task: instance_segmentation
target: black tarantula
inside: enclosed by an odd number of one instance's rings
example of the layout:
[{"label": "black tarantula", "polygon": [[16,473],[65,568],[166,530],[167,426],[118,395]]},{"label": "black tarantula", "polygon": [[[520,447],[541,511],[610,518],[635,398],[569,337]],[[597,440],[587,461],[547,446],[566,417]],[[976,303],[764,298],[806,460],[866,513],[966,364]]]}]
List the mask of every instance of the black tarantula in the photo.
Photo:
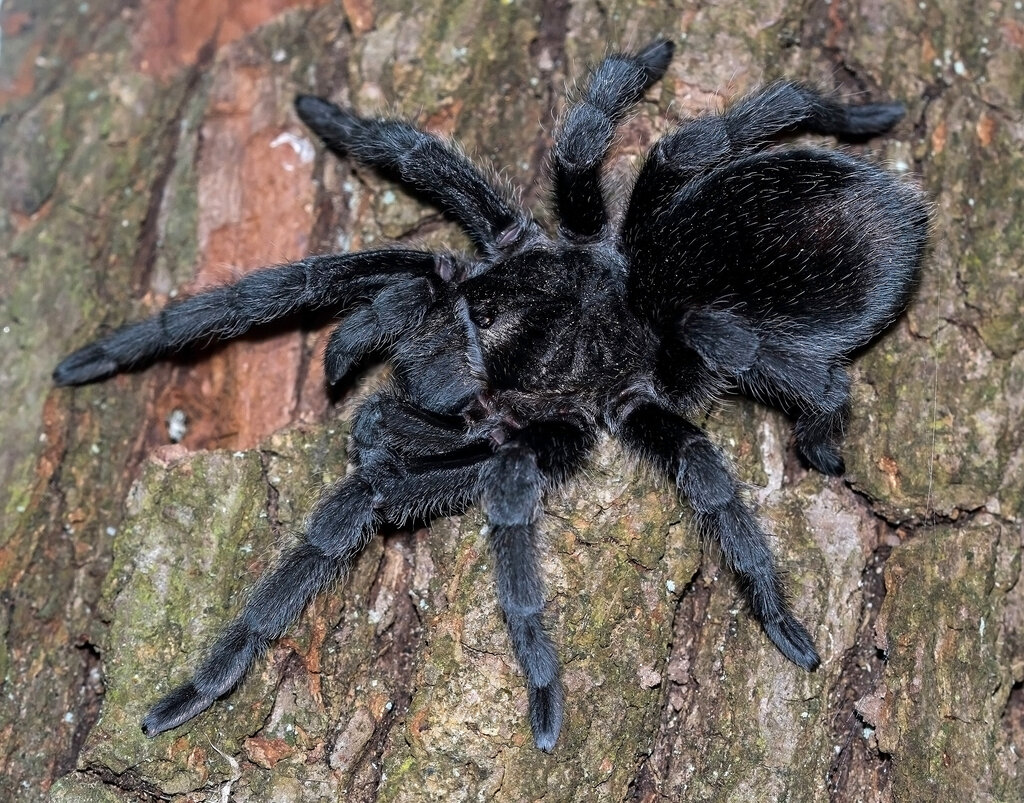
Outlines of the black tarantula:
[{"label": "black tarantula", "polygon": [[537,530],[544,492],[579,472],[603,430],[674,479],[702,531],[718,544],[767,636],[789,660],[810,671],[820,664],[812,639],[790,609],[764,533],[742,496],[725,457],[692,419],[729,388],[781,409],[795,418],[795,445],[808,464],[830,476],[844,472],[839,447],[850,412],[849,356],[889,326],[905,307],[916,282],[926,240],[927,214],[920,192],[883,171],[843,153],[808,148],[764,150],[782,136],[808,132],[860,140],[886,131],[904,115],[901,104],[842,105],[796,82],[774,82],[718,115],[697,118],[658,140],[646,155],[621,222],[610,220],[600,175],[617,124],[669,66],[674,44],[658,39],[636,53],[613,54],[602,61],[559,127],[551,160],[558,231],[554,238],[451,145],[402,121],[364,118],[316,97],[298,96],[296,112],[332,151],[382,171],[454,219],[477,247],[475,257],[397,248],[318,256],[252,273],[236,282],[173,303],[147,320],[127,325],[65,358],[53,373],[58,385],[78,385],[148,363],[168,353],[241,335],[255,326],[314,309],[342,316],[324,351],[327,379],[335,384],[361,356],[386,343],[395,378],[363,403],[352,423],[352,472],[325,494],[308,518],[305,534],[263,577],[190,679],[149,709],[141,728],[152,737],[193,718],[231,690],[317,593],[344,572],[380,524],[456,513],[479,501],[486,513],[498,596],[514,652],[526,677],[532,733],[540,750],[552,751],[561,728],[564,699],[556,651],[541,621],[545,602]]}]

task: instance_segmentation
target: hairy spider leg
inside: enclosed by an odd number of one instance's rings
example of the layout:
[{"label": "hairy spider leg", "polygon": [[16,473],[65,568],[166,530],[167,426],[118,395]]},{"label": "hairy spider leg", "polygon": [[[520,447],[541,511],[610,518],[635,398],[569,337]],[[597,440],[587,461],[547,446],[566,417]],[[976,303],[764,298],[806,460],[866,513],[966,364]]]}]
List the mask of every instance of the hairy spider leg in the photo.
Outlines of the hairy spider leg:
[{"label": "hairy spider leg", "polygon": [[442,257],[444,267],[435,275],[401,277],[374,297],[364,298],[362,306],[348,312],[332,334],[324,353],[326,376],[330,383],[338,382],[359,358],[375,347],[387,347],[387,357],[393,368],[393,382],[416,406],[429,409],[440,415],[460,414],[485,387],[485,373],[477,333],[472,324],[466,302],[451,280],[454,259]]},{"label": "hairy spider leg", "polygon": [[286,550],[274,567],[260,578],[239,615],[223,631],[189,681],[175,688],[151,707],[142,723],[142,732],[151,737],[180,725],[207,709],[218,699],[234,689],[255,661],[262,656],[271,642],[280,637],[313,597],[335,580],[366,543],[374,531],[373,489],[362,477],[353,475],[345,479],[312,513],[304,540]]},{"label": "hairy spider leg", "polygon": [[[379,504],[385,518],[393,523],[456,511],[474,496],[475,478],[468,482],[461,474],[446,491],[444,471],[476,465],[493,455],[493,441],[484,434],[467,430],[465,419],[459,415],[444,415],[423,409],[392,387],[371,395],[361,406],[353,422],[350,441],[351,459],[355,464],[379,477],[381,497]],[[382,484],[384,479],[407,474],[422,475],[437,474],[437,484],[431,493],[425,493],[416,505],[402,505],[406,492],[399,488],[394,505]]]},{"label": "hairy spider leg", "polygon": [[418,326],[424,319],[434,295],[431,280],[425,277],[405,276],[386,287],[367,304],[348,314],[334,330],[329,339],[323,355],[327,382],[333,385],[343,378],[357,361],[372,349],[395,342],[402,333]]},{"label": "hairy spider leg", "polygon": [[653,402],[643,401],[623,410],[616,432],[627,446],[674,478],[679,491],[692,507],[698,528],[717,542],[728,565],[737,576],[753,613],[770,639],[789,660],[809,671],[817,667],[820,661],[810,636],[791,611],[765,535],[750,509],[739,496],[738,488],[725,459],[704,432],[682,417]]},{"label": "hairy spider leg", "polygon": [[[714,169],[774,144],[781,137],[809,133],[832,135],[844,140],[862,139],[884,133],[903,117],[905,110],[900,103],[842,104],[809,87],[794,82],[778,81],[736,102],[723,114],[698,117],[658,140],[650,150],[634,186],[619,233],[625,252],[637,255],[661,238],[658,230],[664,223],[655,211],[669,204],[684,185]],[[725,310],[696,310],[688,327],[692,346],[712,368],[737,376],[752,366],[758,348],[757,337],[749,323]],[[809,439],[815,431],[841,432],[845,424],[832,414],[840,405],[828,410],[830,425],[820,421],[804,426]],[[771,388],[758,399],[783,394],[776,388]],[[767,380],[762,371],[749,385]],[[801,403],[820,394],[816,388],[814,394],[801,396]]]},{"label": "hairy spider leg", "polygon": [[569,110],[557,136],[553,151],[555,204],[561,231],[571,238],[590,238],[601,234],[608,221],[601,183],[601,168],[610,147],[615,129],[632,106],[641,99],[647,88],[664,75],[674,51],[674,45],[670,40],[658,39],[636,54],[614,54],[605,58],[593,72],[582,99]]},{"label": "hairy spider leg", "polygon": [[561,728],[564,706],[564,693],[559,676],[559,661],[555,647],[544,628],[542,616],[546,595],[540,564],[537,523],[543,512],[541,499],[545,488],[578,470],[595,441],[595,430],[581,429],[568,421],[547,421],[533,424],[516,434],[516,438],[501,445],[496,454],[482,469],[480,479],[481,502],[488,520],[488,536],[494,558],[494,572],[498,601],[503,611],[511,644],[527,681],[531,727],[537,747],[547,753],[553,749]]},{"label": "hairy spider leg", "polygon": [[705,116],[690,121],[658,140],[649,152],[635,184],[621,229],[623,233],[640,230],[651,211],[688,181],[718,166],[771,145],[782,137],[810,133],[831,135],[843,140],[861,140],[886,132],[905,115],[905,107],[898,103],[875,103],[859,105],[844,105],[807,86],[787,81],[777,81],[738,101],[722,114]]},{"label": "hairy spider leg", "polygon": [[794,434],[797,446],[811,466],[828,475],[839,476],[845,473],[845,464],[840,451],[851,413],[851,385],[849,375],[843,367],[834,364],[829,370],[827,380],[820,395],[808,404],[808,397],[793,399],[792,407],[800,412],[790,414],[795,417]]},{"label": "hairy spider leg", "polygon": [[[349,567],[383,520],[399,523],[431,514],[455,512],[471,502],[480,466],[492,453],[488,442],[459,447],[454,452],[408,459],[379,444],[368,444],[358,452],[359,467],[324,497],[311,514],[302,540],[285,550],[277,564],[260,578],[238,616],[226,627],[196,671],[192,679],[171,691],[153,706],[143,719],[142,730],[151,737],[189,721],[235,687],[273,640],[279,638],[313,598]],[[443,438],[443,428],[435,427],[431,437]]]},{"label": "hairy spider leg", "polygon": [[[189,721],[236,687],[252,665],[298,616],[312,597],[337,578],[352,562],[383,520],[397,522],[461,510],[479,495],[489,519],[499,603],[503,609],[514,652],[527,677],[532,726],[537,746],[549,752],[555,744],[563,716],[563,693],[558,676],[558,658],[541,620],[544,597],[535,527],[542,510],[539,499],[545,488],[578,470],[593,444],[596,431],[560,421],[535,423],[516,433],[517,440],[506,442],[494,454],[491,440],[472,440],[458,420],[419,409],[398,396],[380,392],[366,402],[353,427],[353,443],[358,468],[335,488],[312,512],[304,539],[284,552],[279,562],[258,581],[240,615],[225,629],[191,679],[171,691],[148,711],[141,728],[151,737]],[[419,439],[449,450],[438,454],[417,454]]]},{"label": "hairy spider leg", "polygon": [[357,455],[365,448],[383,449],[408,457],[430,456],[467,447],[480,440],[481,436],[466,429],[466,421],[462,415],[446,415],[426,410],[389,391],[374,393],[362,404],[352,426],[351,443]]},{"label": "hairy spider leg", "polygon": [[836,476],[844,474],[845,466],[840,449],[849,419],[851,402],[849,376],[843,367],[822,362],[819,354],[798,349],[780,349],[770,340],[765,341],[744,317],[728,310],[697,308],[685,314],[680,326],[680,339],[698,354],[708,367],[733,379],[743,393],[764,404],[780,409],[794,419],[794,434],[797,448],[810,465],[824,474]]},{"label": "hairy spider leg", "polygon": [[845,464],[840,450],[851,412],[851,384],[847,371],[840,365],[823,365],[810,362],[804,365],[796,365],[791,354],[778,355],[767,349],[761,352],[757,363],[738,377],[739,389],[753,399],[781,410],[794,419],[794,438],[799,452],[813,468],[826,475],[839,476],[845,472]]},{"label": "hairy spider leg", "polygon": [[363,294],[372,293],[409,274],[435,273],[439,263],[448,258],[426,252],[394,249],[348,254],[313,256],[293,263],[251,272],[233,284],[214,288],[168,305],[151,317],[122,327],[66,357],[55,369],[53,376],[57,385],[78,385],[151,363],[156,359],[192,346],[201,346],[237,337],[258,326],[305,311],[328,307],[340,307]]},{"label": "hairy spider leg", "polygon": [[493,256],[504,246],[503,236],[526,230],[529,221],[524,211],[510,201],[494,183],[487,180],[476,166],[452,146],[435,136],[399,120],[365,118],[318,97],[301,94],[294,103],[299,117],[338,156],[349,156],[399,182],[455,220],[483,253]]},{"label": "hairy spider leg", "polygon": [[[542,512],[541,495],[579,470],[596,441],[596,427],[583,421],[557,419],[531,422],[480,464],[477,493],[488,519],[488,536],[495,562],[494,571],[498,602],[503,611],[513,652],[526,677],[532,730],[538,748],[551,752],[557,739],[563,718],[564,696],[560,682],[558,656],[541,620],[546,596],[540,565],[540,548],[536,526]],[[423,410],[392,394],[378,394],[367,404],[353,433],[353,442],[361,448],[398,452],[414,467],[422,463],[415,456],[425,443],[448,448],[447,462],[473,463],[481,448],[454,417],[442,417]],[[427,466],[439,466],[439,457],[426,457]]]}]

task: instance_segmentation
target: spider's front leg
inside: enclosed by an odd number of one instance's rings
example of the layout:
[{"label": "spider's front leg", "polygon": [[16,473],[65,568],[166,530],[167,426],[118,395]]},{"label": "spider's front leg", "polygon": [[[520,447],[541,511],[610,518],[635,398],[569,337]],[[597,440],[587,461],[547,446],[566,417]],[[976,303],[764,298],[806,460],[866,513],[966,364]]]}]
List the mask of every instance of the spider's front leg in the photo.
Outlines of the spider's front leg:
[{"label": "spider's front leg", "polygon": [[614,54],[604,59],[594,71],[581,101],[569,110],[557,136],[553,153],[556,209],[562,231],[571,237],[586,238],[600,235],[608,221],[601,184],[601,167],[610,147],[615,128],[623,119],[631,106],[640,100],[647,89],[664,74],[674,51],[673,42],[666,40],[656,40],[637,53]]},{"label": "spider's front leg", "polygon": [[557,656],[541,622],[544,594],[535,529],[543,489],[578,469],[594,441],[594,429],[560,421],[530,424],[494,451],[494,439],[470,436],[459,419],[424,411],[399,396],[378,393],[361,408],[352,427],[357,469],[324,497],[311,514],[302,540],[285,550],[278,563],[260,578],[239,615],[222,633],[191,679],[173,690],[151,707],[141,728],[150,737],[183,724],[232,691],[252,665],[300,614],[311,598],[346,571],[382,520],[400,524],[410,520],[459,512],[478,498],[483,502],[489,518],[499,602],[504,611],[513,648],[528,681],[532,727],[538,747],[551,751],[559,732],[563,708]]},{"label": "spider's front leg", "polygon": [[161,357],[187,349],[241,336],[255,327],[294,315],[323,308],[340,308],[360,295],[375,294],[390,284],[438,272],[450,258],[420,251],[390,249],[358,253],[314,256],[293,263],[251,272],[233,284],[214,288],[168,305],[151,317],[125,326],[69,355],[56,368],[53,376],[57,385],[78,385],[144,366]]},{"label": "spider's front leg", "polygon": [[436,294],[434,280],[425,276],[409,275],[396,280],[366,302],[348,313],[332,332],[324,352],[325,377],[328,383],[334,385],[348,373],[356,362],[372,349],[391,344],[407,332],[414,329],[421,324]]},{"label": "spider's front leg", "polygon": [[739,496],[738,487],[723,456],[699,428],[653,401],[639,401],[624,406],[613,423],[616,434],[632,450],[653,463],[674,478],[680,492],[692,506],[697,527],[717,542],[728,565],[736,574],[753,613],[770,639],[787,658],[808,671],[816,669],[821,661],[806,629],[794,616],[786,600],[785,591],[766,538],[751,511]]},{"label": "spider's front leg", "polygon": [[217,699],[230,693],[273,641],[281,636],[314,596],[335,580],[354,559],[375,530],[375,490],[365,477],[357,473],[348,477],[322,500],[310,516],[304,538],[284,552],[276,566],[265,573],[253,588],[242,611],[223,631],[189,681],[175,688],[151,707],[142,723],[142,732],[151,737],[185,723],[210,707]]},{"label": "spider's front leg", "polygon": [[[462,412],[484,388],[485,374],[477,331],[472,324],[465,299],[458,294],[455,284],[445,279],[449,272],[443,269],[438,276],[413,276],[397,281],[347,314],[332,334],[325,350],[324,359],[327,379],[332,384],[341,379],[358,359],[371,349],[385,347],[394,371],[394,383],[419,409],[462,421]],[[442,261],[454,261],[445,256]]]},{"label": "spider's front leg", "polygon": [[365,118],[318,97],[303,95],[295,99],[296,111],[305,124],[324,141],[329,148],[340,156],[349,156],[404,184],[416,194],[458,222],[477,247],[485,253],[494,254],[528,228],[528,216],[456,149],[437,137],[400,120]]}]

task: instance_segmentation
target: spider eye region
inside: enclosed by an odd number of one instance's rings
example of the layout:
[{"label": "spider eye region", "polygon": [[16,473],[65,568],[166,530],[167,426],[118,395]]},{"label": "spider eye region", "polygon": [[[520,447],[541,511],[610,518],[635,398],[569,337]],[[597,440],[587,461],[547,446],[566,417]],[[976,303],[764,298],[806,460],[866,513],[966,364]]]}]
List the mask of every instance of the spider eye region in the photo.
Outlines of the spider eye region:
[{"label": "spider eye region", "polygon": [[488,308],[478,307],[470,309],[470,318],[474,325],[479,329],[486,330],[492,327],[495,320],[495,316],[492,310]]}]

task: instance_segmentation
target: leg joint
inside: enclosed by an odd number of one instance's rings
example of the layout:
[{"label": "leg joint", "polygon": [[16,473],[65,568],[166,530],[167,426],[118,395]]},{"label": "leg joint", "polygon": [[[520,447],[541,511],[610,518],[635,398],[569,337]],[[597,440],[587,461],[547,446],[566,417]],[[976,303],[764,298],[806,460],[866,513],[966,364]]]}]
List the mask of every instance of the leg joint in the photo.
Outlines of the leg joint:
[{"label": "leg joint", "polygon": [[533,451],[513,441],[502,446],[497,454],[482,471],[480,478],[482,502],[489,520],[496,526],[514,526],[530,524],[538,518],[544,480]]}]

